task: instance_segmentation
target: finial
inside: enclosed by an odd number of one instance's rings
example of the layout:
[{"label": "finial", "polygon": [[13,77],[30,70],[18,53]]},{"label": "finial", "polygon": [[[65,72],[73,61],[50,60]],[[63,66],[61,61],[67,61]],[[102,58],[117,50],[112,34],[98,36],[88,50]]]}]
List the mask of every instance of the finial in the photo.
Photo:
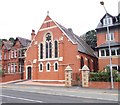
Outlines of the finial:
[{"label": "finial", "polygon": [[49,15],[49,11],[47,11],[47,15]]}]

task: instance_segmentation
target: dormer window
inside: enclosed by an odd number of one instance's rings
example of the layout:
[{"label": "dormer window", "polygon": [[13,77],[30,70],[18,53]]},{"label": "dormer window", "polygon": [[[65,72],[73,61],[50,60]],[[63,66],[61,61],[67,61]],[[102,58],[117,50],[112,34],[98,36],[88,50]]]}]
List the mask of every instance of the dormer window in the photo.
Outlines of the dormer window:
[{"label": "dormer window", "polygon": [[103,21],[103,25],[111,25],[113,23],[112,18],[108,17],[109,18],[105,18]]}]

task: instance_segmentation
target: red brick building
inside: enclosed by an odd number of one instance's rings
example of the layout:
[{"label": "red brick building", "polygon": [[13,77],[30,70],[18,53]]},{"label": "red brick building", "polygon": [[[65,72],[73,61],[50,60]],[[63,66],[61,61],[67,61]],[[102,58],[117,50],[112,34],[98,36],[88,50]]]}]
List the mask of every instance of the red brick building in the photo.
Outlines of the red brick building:
[{"label": "red brick building", "polygon": [[[106,15],[106,13],[100,21],[96,29],[97,33],[97,48],[99,56],[98,61],[99,66],[99,70],[105,70],[103,69],[107,66],[109,66],[110,62],[110,60],[109,55],[113,56],[112,57],[112,68],[118,70],[120,70],[120,14],[117,16],[113,16],[109,14]],[[109,37],[107,33],[107,25],[109,26],[110,36],[110,43],[111,53],[110,55],[109,52],[108,45],[109,41]],[[106,18],[107,15],[107,20]]]},{"label": "red brick building", "polygon": [[68,29],[58,23],[54,21],[48,16],[47,16],[44,21],[37,33],[36,35],[34,30],[32,30],[31,37],[32,40],[31,43],[26,52],[25,64],[24,68],[25,66],[24,78],[26,79],[30,79],[34,81],[47,82],[55,82],[64,83],[65,79],[65,69],[68,65],[72,68],[72,72],[75,73],[79,73],[80,69],[85,65],[87,65],[91,71],[97,71],[97,58],[93,51],[81,38],[74,34],[71,28]]},{"label": "red brick building", "polygon": [[24,63],[25,55],[24,55],[26,50],[30,43],[30,40],[19,37],[16,38],[14,43],[12,43],[9,41],[3,41],[1,49],[2,57],[2,70],[4,71],[5,75],[4,79],[3,77],[3,82],[5,82],[10,81],[15,79],[15,80],[19,79],[23,79]]}]

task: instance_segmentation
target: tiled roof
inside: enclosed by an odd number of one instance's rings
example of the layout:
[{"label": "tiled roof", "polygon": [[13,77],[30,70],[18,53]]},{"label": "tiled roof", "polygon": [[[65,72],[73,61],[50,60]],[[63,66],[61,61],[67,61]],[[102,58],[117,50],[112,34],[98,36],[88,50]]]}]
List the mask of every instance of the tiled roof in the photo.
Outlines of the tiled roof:
[{"label": "tiled roof", "polygon": [[13,44],[14,43],[12,43],[9,41],[3,41],[3,45],[4,44],[6,49],[9,50],[10,50]]},{"label": "tiled roof", "polygon": [[79,51],[92,56],[95,57],[96,57],[96,56],[94,52],[91,47],[78,36],[73,33],[72,29],[68,29],[56,22],[61,29],[66,33],[67,37],[69,37],[70,40],[74,43],[78,45],[78,51]]},{"label": "tiled roof", "polygon": [[[109,45],[109,43],[107,42],[102,44],[101,45],[96,47],[97,48],[107,48]],[[120,42],[110,42],[110,46],[112,47],[116,46],[120,46]]]},{"label": "tiled roof", "polygon": [[19,41],[23,47],[27,47],[31,42],[30,40],[24,38],[18,37],[17,36],[16,40],[20,40]]},{"label": "tiled roof", "polygon": [[107,26],[104,26],[103,24],[103,20],[106,16],[107,14],[107,16],[112,18],[113,24],[112,23],[109,27],[111,26],[120,25],[120,21],[119,18],[120,14],[117,15],[119,16],[113,16],[108,13],[104,15],[100,21],[96,29],[102,28]]}]

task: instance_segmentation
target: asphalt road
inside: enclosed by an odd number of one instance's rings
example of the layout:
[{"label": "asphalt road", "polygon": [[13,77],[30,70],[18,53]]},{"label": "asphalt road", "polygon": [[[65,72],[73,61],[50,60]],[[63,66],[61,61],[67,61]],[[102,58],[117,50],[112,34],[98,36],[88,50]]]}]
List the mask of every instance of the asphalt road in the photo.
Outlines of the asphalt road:
[{"label": "asphalt road", "polygon": [[76,97],[65,96],[57,95],[48,94],[38,93],[29,92],[21,91],[14,90],[3,88],[2,91],[2,95],[0,95],[1,98],[2,96],[2,103],[118,103],[114,101],[99,100],[97,99],[91,99]]}]

